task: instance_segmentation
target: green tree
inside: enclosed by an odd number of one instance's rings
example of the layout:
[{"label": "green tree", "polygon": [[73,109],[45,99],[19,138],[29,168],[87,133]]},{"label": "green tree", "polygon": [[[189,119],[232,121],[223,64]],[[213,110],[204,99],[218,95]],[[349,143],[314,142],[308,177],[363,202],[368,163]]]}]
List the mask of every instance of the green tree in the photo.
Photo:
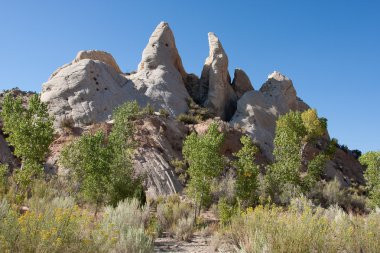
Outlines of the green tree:
[{"label": "green tree", "polygon": [[280,116],[276,123],[276,130],[274,142],[274,149],[273,154],[276,161],[268,167],[266,179],[270,195],[274,196],[280,193],[285,184],[296,186],[300,186],[306,192],[316,181],[320,176],[324,165],[328,156],[323,154],[318,154],[307,164],[308,174],[306,177],[301,177],[300,171],[305,150],[307,144],[315,141],[322,136],[326,131],[327,124],[325,119],[318,118],[316,110],[310,109],[301,113],[292,111],[284,115]]},{"label": "green tree", "polygon": [[6,94],[3,101],[1,114],[3,121],[3,131],[8,135],[7,140],[14,148],[14,154],[22,160],[22,168],[19,172],[18,170],[16,179],[19,184],[26,185],[30,183],[31,178],[41,173],[42,171],[42,164],[49,150],[49,146],[53,140],[54,129],[53,126],[53,119],[49,117],[47,105],[41,102],[39,96],[36,94],[29,99],[28,107],[23,107],[22,97],[14,98],[9,94]]},{"label": "green tree", "polygon": [[65,167],[70,169],[76,180],[80,185],[80,190],[87,200],[96,204],[95,216],[101,203],[108,203],[116,206],[119,201],[129,197],[137,197],[143,202],[145,197],[141,184],[141,177],[135,177],[132,165],[133,152],[135,147],[135,142],[133,138],[134,132],[134,128],[133,121],[145,113],[136,102],[128,102],[115,110],[113,115],[114,125],[110,134],[108,137],[100,131],[94,134],[85,134],[65,147],[62,151],[60,157],[60,163]]},{"label": "green tree", "polygon": [[220,174],[224,166],[224,159],[220,152],[221,145],[223,144],[224,137],[223,133],[219,132],[217,123],[213,122],[209,127],[208,131],[203,135],[198,135],[193,132],[184,140],[183,153],[185,160],[189,163],[188,173],[190,177],[190,180],[188,184],[188,193],[193,199],[196,205],[196,211],[200,212],[201,208],[207,201],[210,197],[210,184],[211,180]]},{"label": "green tree", "polygon": [[80,182],[81,191],[86,199],[97,204],[97,207],[106,200],[107,195],[109,188],[110,178],[111,172],[109,164],[112,162],[112,155],[107,146],[104,133],[100,131],[94,134],[86,134],[77,140],[71,143],[62,150],[60,163],[68,168],[70,168],[77,182]]},{"label": "green tree", "polygon": [[369,192],[369,198],[373,206],[380,207],[380,152],[377,152],[371,151],[366,153],[359,158],[360,163],[365,166],[366,166],[366,170],[364,174],[365,180],[366,178],[367,188]]},{"label": "green tree", "polygon": [[255,154],[258,152],[258,148],[254,145],[250,137],[246,136],[242,136],[240,140],[243,146],[238,152],[234,154],[238,159],[234,163],[234,165],[237,169],[236,188],[236,192],[237,196],[242,204],[246,207],[251,206],[257,203],[258,199],[257,188],[258,190],[258,184],[259,166],[254,163]]}]

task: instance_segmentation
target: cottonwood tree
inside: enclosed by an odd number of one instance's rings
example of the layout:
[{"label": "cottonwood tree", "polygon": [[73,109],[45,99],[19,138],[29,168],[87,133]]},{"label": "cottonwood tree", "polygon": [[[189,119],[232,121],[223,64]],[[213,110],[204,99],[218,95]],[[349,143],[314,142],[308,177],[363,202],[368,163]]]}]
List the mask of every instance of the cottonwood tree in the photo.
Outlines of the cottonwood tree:
[{"label": "cottonwood tree", "polygon": [[14,154],[22,160],[22,169],[17,171],[16,179],[18,184],[25,186],[29,184],[32,178],[38,175],[43,171],[42,164],[49,150],[49,146],[53,140],[54,129],[53,126],[53,120],[49,115],[47,105],[42,102],[37,94],[33,95],[29,100],[28,107],[23,107],[22,97],[15,98],[10,94],[6,94],[3,101],[1,114],[3,122],[3,132],[8,135],[7,140],[14,148]]},{"label": "cottonwood tree", "polygon": [[209,127],[207,131],[204,135],[199,135],[194,132],[192,133],[184,140],[183,153],[185,159],[189,165],[189,167],[187,171],[190,177],[187,189],[188,194],[192,197],[195,203],[195,210],[199,213],[202,207],[210,197],[210,183],[214,177],[219,176],[224,166],[224,158],[220,153],[220,149],[224,139],[224,135],[218,129],[217,123],[213,122]]},{"label": "cottonwood tree", "polygon": [[237,170],[236,185],[236,193],[242,205],[246,207],[251,206],[257,203],[258,199],[257,188],[258,190],[258,183],[259,167],[254,161],[256,152],[258,152],[258,148],[254,145],[250,137],[246,136],[242,136],[240,140],[243,146],[238,152],[234,154],[238,159],[233,163]]},{"label": "cottonwood tree", "polygon": [[380,152],[377,152],[371,151],[366,153],[359,158],[360,163],[365,166],[366,166],[366,170],[364,174],[365,180],[366,178],[367,188],[369,192],[369,198],[371,202],[371,204],[375,207],[380,207]]},{"label": "cottonwood tree", "polygon": [[85,199],[96,204],[95,216],[101,204],[108,203],[116,206],[119,201],[129,197],[137,197],[144,203],[145,197],[141,183],[142,178],[134,176],[132,164],[133,153],[135,146],[133,120],[144,115],[146,111],[138,106],[137,102],[128,102],[115,110],[113,115],[114,125],[112,131],[108,137],[101,131],[94,134],[85,134],[78,139],[66,146],[61,153],[60,158],[60,162],[62,166],[70,169],[77,182],[80,182],[80,189]]},{"label": "cottonwood tree", "polygon": [[300,187],[306,192],[316,181],[319,178],[327,158],[327,154],[321,153],[307,164],[308,170],[307,176],[301,178],[300,170],[305,150],[307,144],[314,141],[323,136],[326,130],[327,124],[325,119],[318,118],[316,110],[310,109],[301,113],[292,111],[284,115],[280,116],[276,123],[276,130],[274,142],[274,149],[273,154],[275,159],[274,163],[268,166],[266,178],[269,191],[272,196],[281,192],[284,185],[291,185],[296,187]]}]

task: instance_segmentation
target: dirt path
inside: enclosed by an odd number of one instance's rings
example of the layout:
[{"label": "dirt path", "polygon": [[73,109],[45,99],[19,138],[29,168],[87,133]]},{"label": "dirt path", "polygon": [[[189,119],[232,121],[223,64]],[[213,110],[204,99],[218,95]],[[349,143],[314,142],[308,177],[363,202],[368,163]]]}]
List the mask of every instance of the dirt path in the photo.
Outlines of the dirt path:
[{"label": "dirt path", "polygon": [[204,253],[215,252],[213,248],[210,244],[211,242],[211,238],[209,237],[205,237],[207,238],[202,237],[197,233],[195,233],[191,241],[188,242],[180,241],[175,240],[174,238],[166,237],[156,238],[155,243],[154,252],[183,252]]},{"label": "dirt path", "polygon": [[231,245],[225,244],[221,244],[218,249],[215,249],[215,246],[213,246],[211,240],[211,236],[204,237],[198,232],[196,232],[193,237],[191,241],[187,242],[181,241],[177,241],[176,239],[169,237],[161,237],[156,239],[154,245],[154,252],[162,252],[185,253],[214,253],[212,252],[227,253],[236,252]]}]

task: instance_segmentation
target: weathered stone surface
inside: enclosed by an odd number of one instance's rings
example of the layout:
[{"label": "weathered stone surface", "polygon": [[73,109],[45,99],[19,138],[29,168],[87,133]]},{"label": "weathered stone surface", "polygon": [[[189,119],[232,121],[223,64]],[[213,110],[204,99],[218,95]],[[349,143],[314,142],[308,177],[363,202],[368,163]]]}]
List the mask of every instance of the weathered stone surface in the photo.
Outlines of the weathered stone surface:
[{"label": "weathered stone surface", "polygon": [[264,84],[259,91],[252,90],[245,93],[237,102],[237,109],[230,123],[239,125],[249,133],[254,141],[259,145],[264,153],[269,159],[273,159],[272,152],[274,147],[273,142],[275,134],[276,121],[279,116],[285,114],[291,110],[298,110],[302,111],[309,108],[305,103],[296,96],[296,92],[290,79],[289,79],[277,71],[268,76],[268,80]]},{"label": "weathered stone surface", "polygon": [[232,81],[232,86],[238,98],[242,97],[244,93],[248,91],[253,90],[253,86],[247,74],[241,69],[235,69],[233,83]]},{"label": "weathered stone surface", "polygon": [[96,50],[85,50],[78,52],[78,53],[76,57],[73,62],[74,63],[79,62],[79,61],[84,59],[97,60],[105,63],[111,66],[115,69],[116,72],[120,73],[122,72],[119,67],[112,55],[104,51]]},{"label": "weathered stone surface", "polygon": [[175,116],[188,111],[187,99],[190,97],[185,87],[184,80],[186,80],[187,74],[183,68],[182,61],[178,53],[172,31],[167,23],[161,22],[157,27],[151,36],[147,45],[143,52],[142,59],[139,65],[137,73],[130,76],[131,79],[138,90],[150,98],[151,104],[157,109],[162,108],[166,109],[172,116]]},{"label": "weathered stone surface", "polygon": [[139,65],[138,72],[129,76],[122,74],[117,64],[111,55],[102,51],[80,51],[72,63],[65,65],[54,72],[48,81],[43,86],[41,97],[42,101],[48,103],[50,113],[56,117],[55,126],[59,126],[59,122],[64,118],[72,118],[76,124],[80,126],[104,121],[108,119],[116,107],[130,100],[135,100],[142,106],[149,104],[157,110],[161,108],[166,109],[172,116],[176,116],[187,111],[188,107],[187,103],[189,95],[185,87],[184,80],[187,76],[176,48],[173,34],[167,23],[161,22],[153,33],[143,53],[142,61]]},{"label": "weathered stone surface", "polygon": [[231,79],[228,72],[228,58],[223,48],[221,43],[214,33],[209,33],[208,36],[210,52],[208,57],[205,62],[201,76],[201,88],[200,93],[203,94],[207,91],[207,97],[204,103],[205,106],[213,109],[216,115],[225,120],[229,120],[235,111],[237,98],[235,93],[231,85]]},{"label": "weathered stone surface", "polygon": [[113,109],[125,102],[129,100],[136,100],[141,104],[146,104],[149,99],[140,94],[131,82],[124,76],[119,74],[111,65],[96,60],[84,59],[69,65],[63,68],[58,72],[47,82],[43,86],[41,96],[41,100],[48,104],[50,113],[55,117],[55,126],[59,126],[59,122],[65,117],[72,118],[77,125],[86,125],[107,120],[112,114]]},{"label": "weathered stone surface", "polygon": [[178,178],[178,176],[170,162],[175,159],[182,159],[182,149],[183,141],[188,133],[188,128],[180,122],[177,121],[171,118],[164,118],[152,115],[135,122],[136,128],[136,139],[140,145],[136,152],[134,167],[137,173],[142,173],[146,175],[145,186],[147,191],[147,195],[154,198],[160,195],[168,195],[177,193],[181,193],[184,187]]}]

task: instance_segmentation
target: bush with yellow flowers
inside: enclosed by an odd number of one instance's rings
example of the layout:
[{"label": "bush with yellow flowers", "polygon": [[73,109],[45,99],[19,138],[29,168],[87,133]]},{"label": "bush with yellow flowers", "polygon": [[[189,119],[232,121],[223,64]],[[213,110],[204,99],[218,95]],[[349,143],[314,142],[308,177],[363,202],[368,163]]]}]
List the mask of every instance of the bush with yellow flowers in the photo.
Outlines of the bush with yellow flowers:
[{"label": "bush with yellow flowers", "polygon": [[361,215],[352,215],[346,213],[338,207],[332,207],[328,209],[324,209],[319,207],[313,207],[310,201],[305,198],[293,199],[288,209],[274,206],[258,206],[255,208],[249,208],[240,214],[233,217],[230,226],[226,229],[226,233],[232,242],[245,252],[346,252],[380,252],[380,244],[378,244],[380,237],[380,213],[371,213],[367,216]]}]

